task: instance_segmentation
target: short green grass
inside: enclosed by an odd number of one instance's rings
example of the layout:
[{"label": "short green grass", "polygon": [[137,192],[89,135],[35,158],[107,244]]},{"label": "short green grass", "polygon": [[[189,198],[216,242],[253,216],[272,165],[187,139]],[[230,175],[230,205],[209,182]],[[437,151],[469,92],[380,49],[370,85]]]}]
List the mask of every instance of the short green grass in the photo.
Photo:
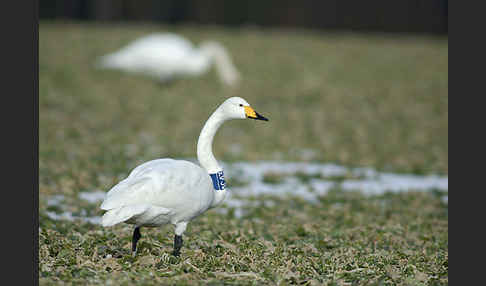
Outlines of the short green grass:
[{"label": "short green grass", "polygon": [[[271,119],[267,122],[232,121],[223,126],[213,143],[216,158],[227,161],[284,160],[309,160],[355,166],[367,166],[399,172],[448,174],[448,38],[409,36],[346,34],[275,30],[204,28],[191,26],[171,27],[151,25],[105,25],[52,22],[41,22],[39,29],[39,107],[40,111],[39,164],[40,211],[39,268],[41,283],[108,284],[111,280],[114,285],[187,284],[316,284],[343,285],[348,284],[423,285],[448,284],[448,206],[442,203],[438,192],[397,194],[367,197],[337,190],[321,198],[320,204],[309,204],[297,198],[285,199],[258,196],[255,201],[274,200],[273,206],[249,206],[242,218],[210,211],[189,225],[181,258],[174,258],[169,255],[172,248],[172,229],[143,230],[139,256],[133,259],[129,255],[131,227],[122,225],[106,229],[86,223],[49,220],[45,211],[61,211],[46,205],[47,195],[64,194],[69,204],[70,211],[101,215],[97,205],[76,200],[78,191],[107,190],[138,164],[158,157],[194,157],[197,137],[205,120],[220,102],[230,96],[241,96],[248,100],[258,112]],[[182,80],[163,86],[148,78],[111,71],[99,71],[92,67],[95,58],[112,51],[145,33],[169,30],[183,34],[198,43],[205,39],[216,39],[229,48],[243,78],[241,86],[229,89],[220,84],[214,71],[200,78]],[[267,181],[279,183],[279,174],[268,174]],[[311,159],[302,157],[302,150],[312,150],[315,154]],[[227,178],[238,185],[238,178]],[[311,178],[302,178],[304,184]]]},{"label": "short green grass", "polygon": [[196,284],[220,283],[254,285],[266,284],[343,285],[347,283],[377,285],[442,285],[448,283],[448,208],[432,193],[387,194],[365,198],[361,194],[334,190],[320,200],[320,204],[309,204],[297,198],[287,200],[274,198],[275,205],[263,208],[258,205],[246,208],[246,214],[240,219],[211,211],[191,223],[186,233],[182,255],[178,258],[171,256],[173,232],[170,226],[160,229],[143,229],[137,258],[132,258],[130,252],[131,226],[122,225],[107,229],[85,223],[75,223],[51,220],[41,214],[40,221],[40,282],[64,281],[94,284],[111,282],[115,285]]}]

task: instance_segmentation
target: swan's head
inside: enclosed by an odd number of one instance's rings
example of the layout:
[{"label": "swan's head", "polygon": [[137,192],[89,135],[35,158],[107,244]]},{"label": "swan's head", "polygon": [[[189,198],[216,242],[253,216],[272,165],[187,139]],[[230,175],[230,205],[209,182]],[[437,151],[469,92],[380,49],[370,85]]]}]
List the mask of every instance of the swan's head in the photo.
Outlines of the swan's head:
[{"label": "swan's head", "polygon": [[220,107],[222,112],[227,118],[236,119],[246,119],[246,118],[258,120],[268,121],[268,119],[258,113],[251,107],[247,101],[240,97],[231,97],[224,102]]}]

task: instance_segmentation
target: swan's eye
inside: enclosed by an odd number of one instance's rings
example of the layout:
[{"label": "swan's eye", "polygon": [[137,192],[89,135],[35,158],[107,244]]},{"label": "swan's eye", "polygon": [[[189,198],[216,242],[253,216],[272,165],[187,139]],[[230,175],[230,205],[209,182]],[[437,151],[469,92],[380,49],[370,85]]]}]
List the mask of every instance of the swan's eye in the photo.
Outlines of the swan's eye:
[{"label": "swan's eye", "polygon": [[243,104],[239,104],[240,107],[243,107]]}]

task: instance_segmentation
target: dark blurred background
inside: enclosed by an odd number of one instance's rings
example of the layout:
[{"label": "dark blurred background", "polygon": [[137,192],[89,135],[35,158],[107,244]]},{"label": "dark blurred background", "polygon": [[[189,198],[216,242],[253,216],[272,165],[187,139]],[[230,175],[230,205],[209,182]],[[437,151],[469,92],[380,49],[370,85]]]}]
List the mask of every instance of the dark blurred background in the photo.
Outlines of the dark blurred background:
[{"label": "dark blurred background", "polygon": [[446,34],[448,33],[448,0],[380,0],[368,1],[356,0],[300,1],[264,0],[231,1],[225,0],[172,0],[164,1],[156,0],[148,1],[126,0],[42,0],[39,4],[39,19],[57,19],[101,21],[127,21],[160,22],[172,24],[185,23],[227,25],[225,26],[254,25],[266,27],[291,27],[332,30],[341,30]]}]

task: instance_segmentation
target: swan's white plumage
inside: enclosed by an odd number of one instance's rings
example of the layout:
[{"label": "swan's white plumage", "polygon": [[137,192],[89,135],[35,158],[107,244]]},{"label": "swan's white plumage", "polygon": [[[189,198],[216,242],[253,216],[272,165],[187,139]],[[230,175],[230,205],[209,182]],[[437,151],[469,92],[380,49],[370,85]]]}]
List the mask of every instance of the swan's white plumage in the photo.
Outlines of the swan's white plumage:
[{"label": "swan's white plumage", "polygon": [[157,78],[161,81],[168,81],[177,77],[192,76],[197,76],[207,71],[214,62],[221,79],[225,83],[231,85],[235,84],[239,78],[239,74],[223,46],[214,42],[203,43],[199,48],[195,48],[190,41],[178,35],[170,33],[156,33],[138,39],[121,49],[113,53],[104,56],[99,59],[97,66],[101,68],[116,69],[134,73],[139,73],[149,75]]},{"label": "swan's white plumage", "polygon": [[184,160],[158,159],[143,164],[135,168],[126,179],[114,186],[107,194],[106,198],[101,206],[102,210],[107,210],[102,219],[103,226],[110,226],[120,222],[127,221],[138,226],[156,226],[169,223],[174,224],[184,221],[189,221],[205,211],[211,206],[214,198],[214,193],[211,180],[206,171],[197,165]]}]

